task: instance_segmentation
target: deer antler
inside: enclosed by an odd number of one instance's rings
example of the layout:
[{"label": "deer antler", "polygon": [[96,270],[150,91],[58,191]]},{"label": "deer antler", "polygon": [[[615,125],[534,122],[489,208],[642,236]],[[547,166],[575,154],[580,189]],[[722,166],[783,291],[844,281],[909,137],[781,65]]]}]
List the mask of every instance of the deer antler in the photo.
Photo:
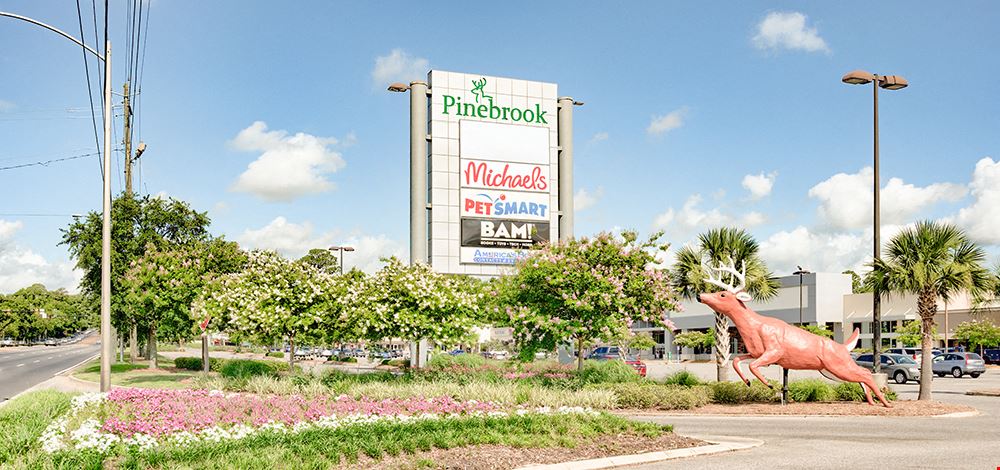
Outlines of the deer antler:
[{"label": "deer antler", "polygon": [[[703,267],[707,276],[705,282],[712,284],[734,293],[738,293],[744,290],[746,282],[746,270],[745,261],[741,261],[741,271],[737,271],[734,263],[731,259],[728,265],[719,264],[715,267],[708,266],[703,263]],[[739,284],[735,286],[730,283],[722,282],[722,276],[723,272],[729,274],[731,279],[737,279]]]}]

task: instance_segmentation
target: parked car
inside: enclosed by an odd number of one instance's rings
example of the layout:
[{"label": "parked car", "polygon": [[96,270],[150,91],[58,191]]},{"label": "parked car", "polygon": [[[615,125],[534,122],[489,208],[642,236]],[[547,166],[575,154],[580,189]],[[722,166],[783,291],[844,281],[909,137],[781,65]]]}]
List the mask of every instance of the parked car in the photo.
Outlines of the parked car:
[{"label": "parked car", "polygon": [[932,367],[933,372],[940,377],[950,374],[956,378],[960,378],[964,375],[969,375],[973,378],[978,378],[981,374],[985,372],[985,362],[982,357],[975,353],[965,352],[955,352],[942,355],[935,358]]},{"label": "parked car", "polygon": [[596,360],[610,360],[622,358],[621,349],[617,346],[602,346],[594,349],[587,357],[587,359]]},{"label": "parked car", "polygon": [[44,341],[44,345],[47,346],[58,346],[60,343],[55,339],[53,338],[49,338]]},{"label": "parked car", "polygon": [[922,356],[922,350],[919,348],[892,348],[885,352],[892,354],[899,354],[908,356],[912,359],[918,363],[920,363]]},{"label": "parked car", "polygon": [[984,359],[987,364],[1000,364],[1000,349],[985,349],[983,355]]},{"label": "parked car", "polygon": [[510,358],[510,353],[505,350],[490,350],[492,351],[487,351],[482,354],[487,358],[499,360],[506,360]]},{"label": "parked car", "polygon": [[[881,370],[891,378],[898,384],[904,384],[911,380],[918,381],[920,377],[920,371],[917,362],[908,356],[900,354],[887,353],[880,355]],[[860,366],[869,369],[873,366],[873,354],[862,354],[856,358],[855,362]]]},{"label": "parked car", "polygon": [[1,340],[0,341],[0,347],[9,347],[16,346],[17,342],[12,339],[6,338]]},{"label": "parked car", "polygon": [[323,349],[319,354],[321,357],[326,358],[330,358],[334,354],[332,350],[328,349]]},{"label": "parked car", "polygon": [[645,363],[640,360],[637,356],[630,356],[625,359],[625,363],[633,367],[641,377],[646,377],[647,371],[647,367]]}]

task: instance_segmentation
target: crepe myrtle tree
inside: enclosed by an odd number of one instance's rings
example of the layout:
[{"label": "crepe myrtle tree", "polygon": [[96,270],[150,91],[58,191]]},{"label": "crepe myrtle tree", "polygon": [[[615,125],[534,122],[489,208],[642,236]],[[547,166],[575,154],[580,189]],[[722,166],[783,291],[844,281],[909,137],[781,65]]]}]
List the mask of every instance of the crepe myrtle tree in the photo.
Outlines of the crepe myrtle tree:
[{"label": "crepe myrtle tree", "polygon": [[[397,257],[383,259],[385,265],[373,275],[361,278],[347,286],[346,308],[350,311],[343,317],[354,326],[354,330],[361,338],[377,341],[392,338],[399,338],[417,342],[424,339],[446,344],[455,344],[465,340],[479,320],[482,291],[477,280],[462,276],[451,276],[435,272],[429,266],[419,263],[404,265]],[[419,361],[413,360],[414,365],[418,367]]]},{"label": "crepe myrtle tree", "polygon": [[981,355],[985,347],[997,346],[1000,342],[1000,328],[984,318],[961,323],[955,328],[954,337],[958,340],[968,344],[972,350],[978,350]]},{"label": "crepe myrtle tree", "polygon": [[196,304],[193,315],[209,318],[220,317],[217,324],[227,330],[255,337],[266,342],[287,339],[290,346],[289,365],[294,367],[295,343],[297,339],[323,335],[321,330],[341,315],[342,286],[337,278],[320,270],[311,264],[289,261],[273,251],[255,251],[250,253],[245,269],[239,273],[219,279]]},{"label": "crepe myrtle tree", "polygon": [[215,277],[240,271],[246,261],[246,255],[235,242],[227,242],[221,238],[205,242],[195,242],[178,247],[160,248],[151,244],[142,256],[132,262],[121,283],[130,314],[148,327],[148,335],[150,368],[157,369],[156,344],[158,338],[179,341],[191,338],[194,333],[194,321],[191,315],[192,304],[199,295],[203,287]]},{"label": "crepe myrtle tree", "polygon": [[578,350],[578,369],[583,370],[583,346],[597,341],[616,342],[637,320],[674,329],[667,312],[680,309],[675,294],[664,271],[655,268],[658,253],[666,250],[668,245],[657,243],[662,233],[654,234],[644,241],[638,241],[637,232],[625,231],[618,236],[603,232],[596,237],[575,239],[545,245],[516,263],[516,272],[502,279],[497,290],[520,348],[521,360],[530,360],[538,350],[553,350],[559,345],[572,342]]}]

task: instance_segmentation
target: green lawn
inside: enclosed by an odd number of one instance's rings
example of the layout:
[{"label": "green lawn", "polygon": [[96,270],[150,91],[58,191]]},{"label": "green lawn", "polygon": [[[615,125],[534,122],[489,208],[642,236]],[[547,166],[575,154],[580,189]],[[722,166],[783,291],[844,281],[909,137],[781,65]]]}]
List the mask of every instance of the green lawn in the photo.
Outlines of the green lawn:
[{"label": "green lawn", "polygon": [[145,452],[135,451],[99,455],[93,452],[66,452],[50,455],[39,449],[38,438],[50,421],[68,408],[70,395],[45,391],[24,395],[0,410],[0,427],[5,430],[0,440],[0,468],[210,468],[225,469],[326,468],[355,461],[362,456],[378,459],[390,456],[415,454],[435,448],[445,449],[480,444],[496,444],[517,447],[574,447],[601,435],[620,435],[624,438],[653,437],[672,431],[670,427],[632,421],[613,415],[535,415],[494,418],[474,417],[403,424],[377,423],[338,429],[316,429],[290,434],[262,434],[242,440],[213,444],[202,443],[183,448],[162,448]]},{"label": "green lawn", "polygon": [[[112,364],[111,375],[113,385],[146,388],[187,388],[189,384],[182,382],[195,376],[198,372],[174,369],[172,360],[159,356],[157,365],[163,370],[149,370],[147,361],[138,361],[134,364],[127,363],[118,363]],[[100,364],[98,359],[88,363],[72,374],[78,379],[96,382],[100,382]]]}]

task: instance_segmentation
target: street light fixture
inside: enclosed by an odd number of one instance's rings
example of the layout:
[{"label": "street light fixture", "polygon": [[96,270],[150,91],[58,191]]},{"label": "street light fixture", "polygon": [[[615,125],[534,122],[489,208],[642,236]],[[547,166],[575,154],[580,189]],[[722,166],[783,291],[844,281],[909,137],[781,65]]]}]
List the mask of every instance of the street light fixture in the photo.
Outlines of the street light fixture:
[{"label": "street light fixture", "polygon": [[[904,77],[894,75],[882,76],[861,70],[854,70],[843,76],[842,81],[847,84],[858,85],[873,83],[873,101],[874,143],[873,147],[874,151],[873,185],[874,189],[874,258],[877,262],[880,258],[880,217],[879,148],[878,107],[878,88],[883,88],[889,90],[899,90],[909,85]],[[873,373],[880,372],[881,322],[880,308],[881,298],[881,292],[873,291]]]},{"label": "street light fixture", "polygon": [[104,104],[103,181],[102,210],[103,214],[102,233],[100,327],[102,345],[100,364],[100,391],[105,392],[110,390],[110,377],[111,363],[114,353],[110,309],[111,287],[110,279],[111,271],[111,249],[110,245],[111,231],[111,182],[110,173],[112,107],[111,102],[112,92],[111,44],[110,39],[106,41],[103,55],[74,37],[52,26],[25,16],[0,11],[0,16],[24,21],[52,31],[75,43],[104,63]]},{"label": "street light fixture", "polygon": [[336,251],[340,253],[340,258],[339,262],[340,274],[343,275],[343,255],[344,251],[351,252],[355,251],[355,248],[348,246],[333,246],[328,248],[329,251]]},{"label": "street light fixture", "polygon": [[388,86],[387,90],[393,92],[405,92],[409,90],[411,86],[399,82],[395,82]]},{"label": "street light fixture", "polygon": [[805,269],[801,266],[797,266],[798,270],[792,274],[794,275],[798,275],[800,282],[800,294],[799,298],[800,302],[799,311],[799,326],[803,325],[803,276],[806,274],[811,274],[813,273]]}]

